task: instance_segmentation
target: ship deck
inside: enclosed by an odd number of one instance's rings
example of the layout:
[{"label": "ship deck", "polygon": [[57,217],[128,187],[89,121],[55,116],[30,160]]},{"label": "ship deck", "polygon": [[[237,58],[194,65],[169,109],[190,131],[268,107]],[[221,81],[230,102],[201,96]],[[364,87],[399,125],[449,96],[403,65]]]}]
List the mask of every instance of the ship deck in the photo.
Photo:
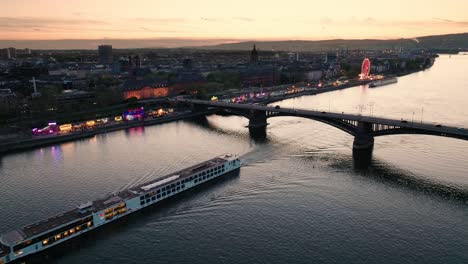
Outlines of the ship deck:
[{"label": "ship deck", "polygon": [[128,199],[134,198],[144,191],[142,187],[150,185],[176,175],[178,175],[177,179],[165,182],[165,184],[188,177],[193,174],[209,168],[215,167],[220,165],[227,161],[225,158],[218,157],[195,165],[165,176],[157,178],[153,180],[129,189],[124,190],[116,194],[110,195],[104,198],[93,201],[91,206],[88,212],[82,213],[77,208],[38,222],[24,227],[20,229],[9,232],[2,236],[5,243],[12,244],[43,233],[63,225],[86,217],[91,215],[91,212],[97,212]]}]

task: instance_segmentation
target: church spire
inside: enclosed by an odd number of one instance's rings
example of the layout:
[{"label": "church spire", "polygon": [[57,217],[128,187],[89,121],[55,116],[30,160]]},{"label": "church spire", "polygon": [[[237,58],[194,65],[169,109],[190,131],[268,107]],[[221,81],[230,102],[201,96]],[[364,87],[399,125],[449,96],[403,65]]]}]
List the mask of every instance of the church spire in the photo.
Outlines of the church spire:
[{"label": "church spire", "polygon": [[253,63],[259,62],[258,61],[258,53],[256,49],[256,46],[257,45],[253,44],[253,48],[250,54],[250,62]]}]

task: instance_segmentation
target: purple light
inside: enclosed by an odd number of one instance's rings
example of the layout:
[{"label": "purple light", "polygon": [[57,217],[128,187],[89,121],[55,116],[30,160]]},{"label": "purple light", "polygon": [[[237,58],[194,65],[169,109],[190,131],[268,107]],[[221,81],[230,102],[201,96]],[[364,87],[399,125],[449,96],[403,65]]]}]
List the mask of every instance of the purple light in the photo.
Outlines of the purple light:
[{"label": "purple light", "polygon": [[54,125],[54,126],[58,124],[55,122],[49,122],[48,125],[50,126]]}]

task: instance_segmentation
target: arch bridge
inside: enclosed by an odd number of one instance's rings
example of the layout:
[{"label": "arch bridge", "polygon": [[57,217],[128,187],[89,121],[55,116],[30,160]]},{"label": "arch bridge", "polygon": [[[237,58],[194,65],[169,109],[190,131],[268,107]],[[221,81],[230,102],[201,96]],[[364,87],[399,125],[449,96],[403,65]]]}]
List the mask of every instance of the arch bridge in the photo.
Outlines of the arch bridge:
[{"label": "arch bridge", "polygon": [[314,120],[328,124],[354,136],[353,149],[353,154],[363,151],[372,153],[375,137],[380,136],[400,134],[417,134],[447,137],[465,140],[468,140],[468,130],[450,126],[444,126],[437,124],[418,122],[409,122],[405,120],[400,120],[385,118],[352,114],[308,110],[283,108],[252,104],[239,104],[187,99],[178,99],[176,103],[182,103],[191,105],[195,109],[211,109],[215,112],[221,112],[229,114],[242,116],[249,119],[249,132],[255,137],[262,137],[266,136],[267,119],[280,116],[291,116],[305,118]]}]

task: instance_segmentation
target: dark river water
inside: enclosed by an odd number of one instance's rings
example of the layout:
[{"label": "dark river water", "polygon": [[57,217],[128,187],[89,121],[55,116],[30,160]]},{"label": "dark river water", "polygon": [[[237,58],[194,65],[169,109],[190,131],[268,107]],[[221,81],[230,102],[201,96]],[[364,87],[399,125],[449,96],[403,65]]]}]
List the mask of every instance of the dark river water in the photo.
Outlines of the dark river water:
[{"label": "dark river water", "polygon": [[[136,214],[66,245],[26,260],[27,263],[468,263],[468,142],[440,137],[416,135],[384,136],[376,139],[372,165],[366,170],[354,168],[352,156],[352,137],[337,129],[315,121],[290,117],[279,117],[269,120],[266,143],[256,143],[250,139],[246,126],[248,121],[240,117],[209,116],[205,122],[185,121],[115,132],[87,139],[5,156],[0,161],[0,233],[34,222],[121,189],[138,184],[224,153],[240,153],[245,165],[238,174],[196,191],[190,192],[147,211]],[[307,96],[276,103],[285,107],[351,112],[454,125],[468,128],[468,55],[440,56],[432,69],[399,78],[399,83],[377,88],[357,87],[316,96]]]}]

